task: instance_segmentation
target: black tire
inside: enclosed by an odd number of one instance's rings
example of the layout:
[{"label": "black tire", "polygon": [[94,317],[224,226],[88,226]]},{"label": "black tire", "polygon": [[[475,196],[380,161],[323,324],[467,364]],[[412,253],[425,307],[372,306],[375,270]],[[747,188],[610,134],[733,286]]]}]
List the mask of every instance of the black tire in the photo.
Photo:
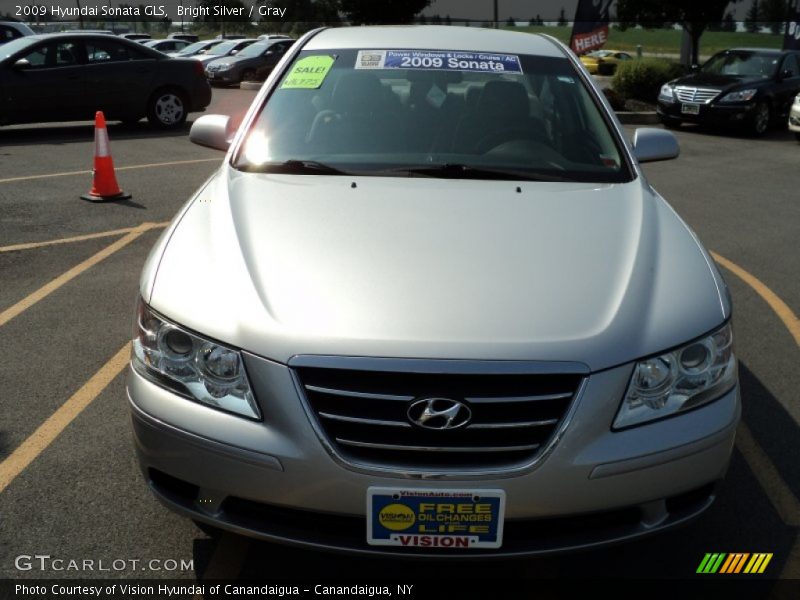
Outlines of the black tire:
[{"label": "black tire", "polygon": [[797,132],[794,134],[797,141],[800,142],[800,132]]},{"label": "black tire", "polygon": [[245,69],[247,70],[243,71],[241,81],[255,81],[256,79],[256,74],[254,69]]},{"label": "black tire", "polygon": [[162,129],[172,129],[180,127],[184,124],[188,115],[188,104],[184,93],[174,88],[163,88],[156,91],[149,99],[147,109],[147,117],[149,122],[155,127]]},{"label": "black tire", "polygon": [[750,121],[750,133],[755,136],[763,136],[768,130],[771,118],[771,113],[769,105],[765,102],[761,101],[756,106]]}]

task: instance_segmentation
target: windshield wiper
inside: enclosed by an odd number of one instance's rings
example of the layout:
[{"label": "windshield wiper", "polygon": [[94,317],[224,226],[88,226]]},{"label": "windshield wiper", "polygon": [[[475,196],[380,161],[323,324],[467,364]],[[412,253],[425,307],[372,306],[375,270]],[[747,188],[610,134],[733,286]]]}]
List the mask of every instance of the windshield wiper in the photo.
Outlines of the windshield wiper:
[{"label": "windshield wiper", "polygon": [[312,160],[306,160],[290,159],[283,162],[277,163],[267,163],[262,165],[244,166],[243,170],[251,172],[262,172],[288,174],[336,175],[347,175],[348,173],[327,164]]},{"label": "windshield wiper", "polygon": [[412,176],[416,175],[443,178],[452,178],[498,180],[543,181],[569,181],[569,179],[560,176],[538,173],[531,173],[520,170],[479,167],[456,163],[445,163],[441,164],[407,167],[395,169],[394,172],[405,172]]}]

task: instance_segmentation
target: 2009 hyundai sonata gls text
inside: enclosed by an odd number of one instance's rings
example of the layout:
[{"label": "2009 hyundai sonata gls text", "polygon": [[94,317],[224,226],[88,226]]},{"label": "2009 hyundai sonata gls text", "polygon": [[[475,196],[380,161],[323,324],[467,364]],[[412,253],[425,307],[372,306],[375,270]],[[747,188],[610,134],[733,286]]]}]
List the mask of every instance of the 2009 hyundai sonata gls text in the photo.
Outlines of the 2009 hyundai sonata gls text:
[{"label": "2009 hyundai sonata gls text", "polygon": [[678,145],[670,132],[645,128],[628,144],[609,108],[573,54],[551,38],[492,30],[425,27],[334,28],[309,33],[278,63],[231,142],[226,117],[212,115],[196,120],[190,137],[198,143],[229,150],[222,166],[186,204],[152,251],[141,279],[128,388],[138,459],[153,493],[170,508],[201,522],[263,539],[355,552],[483,556],[545,553],[628,539],[684,523],[710,506],[729,459],[740,409],[727,288],[710,257],[687,226],[647,182],[638,162],[677,157]]}]

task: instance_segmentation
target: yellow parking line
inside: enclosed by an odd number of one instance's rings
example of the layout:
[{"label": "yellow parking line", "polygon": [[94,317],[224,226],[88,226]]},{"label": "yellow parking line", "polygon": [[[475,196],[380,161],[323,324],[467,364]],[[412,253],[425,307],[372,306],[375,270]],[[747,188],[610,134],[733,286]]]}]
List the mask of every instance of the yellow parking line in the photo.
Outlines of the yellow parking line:
[{"label": "yellow parking line", "polygon": [[[746,424],[742,422],[737,433],[736,444],[765,493],[783,521],[792,527],[800,527],[800,503],[767,455],[755,440]],[[800,347],[800,321],[788,305],[760,280],[738,265],[716,253],[711,252],[714,260],[748,284],[765,301],[781,320],[797,343]],[[780,576],[781,579],[800,579],[800,533],[798,533]]]},{"label": "yellow parking line", "polygon": [[4,311],[0,312],[0,327],[79,275],[130,243],[148,230],[159,224],[149,223],[144,223],[135,228],[122,238],[116,241],[35,291]]},{"label": "yellow parking line", "polygon": [[71,397],[4,460],[0,464],[0,493],[37,457],[48,447],[69,424],[100,394],[128,363],[130,355],[130,343],[128,342],[105,364]]},{"label": "yellow parking line", "polygon": [[[143,169],[149,168],[195,164],[207,162],[221,162],[221,158],[208,158],[204,159],[197,159],[178,161],[174,161],[115,167],[116,171]],[[13,177],[0,179],[0,184],[23,181],[61,177],[92,174],[92,170],[82,170],[78,171],[62,172],[34,175]]]},{"label": "yellow parking line", "polygon": [[[0,247],[0,253],[38,248],[53,245],[71,243],[125,234],[130,232],[136,229],[136,227],[129,227],[119,229],[80,235],[72,237],[36,242],[18,244]],[[167,226],[170,222],[163,222],[150,224],[152,229],[162,228]]]},{"label": "yellow parking line", "polygon": [[758,295],[762,297],[782,321],[793,337],[798,345],[800,345],[800,320],[783,300],[761,281],[738,265],[716,253],[710,252],[715,261],[736,275],[751,287]]}]

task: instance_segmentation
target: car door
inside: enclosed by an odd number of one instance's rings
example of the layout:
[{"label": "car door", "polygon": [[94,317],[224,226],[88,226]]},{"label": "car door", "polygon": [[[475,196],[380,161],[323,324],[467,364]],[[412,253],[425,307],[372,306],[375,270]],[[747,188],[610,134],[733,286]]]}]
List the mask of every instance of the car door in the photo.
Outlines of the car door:
[{"label": "car door", "polygon": [[130,44],[111,39],[93,39],[85,40],[87,62],[86,69],[86,82],[88,95],[91,100],[89,108],[92,115],[98,110],[102,110],[108,118],[140,117],[144,115],[144,109],[156,73],[158,61]]},{"label": "car door", "polygon": [[60,38],[54,40],[46,41],[27,49],[4,64],[4,80],[8,120],[19,122],[39,122],[78,119],[85,100],[85,58],[78,40],[71,38]]},{"label": "car door", "polygon": [[289,41],[283,41],[272,44],[264,53],[265,61],[265,67],[271,70],[280,60],[293,42]]},{"label": "car door", "polygon": [[785,58],[778,71],[778,80],[776,84],[774,96],[778,118],[787,119],[790,108],[795,96],[800,92],[800,63],[796,54],[788,54]]}]

